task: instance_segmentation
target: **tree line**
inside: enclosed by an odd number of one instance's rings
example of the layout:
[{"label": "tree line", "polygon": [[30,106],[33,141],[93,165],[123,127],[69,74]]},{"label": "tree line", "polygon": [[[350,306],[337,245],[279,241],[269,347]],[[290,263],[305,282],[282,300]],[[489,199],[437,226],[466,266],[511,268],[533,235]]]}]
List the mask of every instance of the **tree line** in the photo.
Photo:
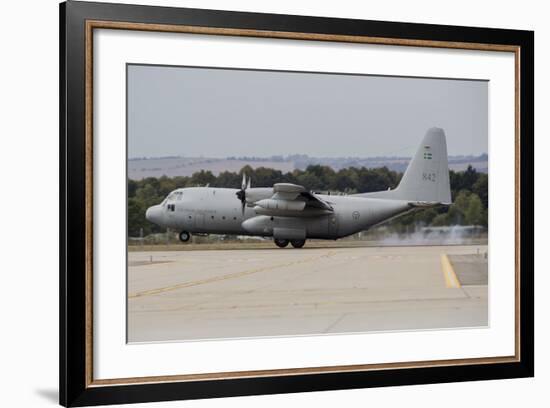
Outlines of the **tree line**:
[{"label": "tree line", "polygon": [[[163,232],[163,228],[154,225],[145,219],[145,212],[148,207],[159,203],[172,191],[178,188],[201,186],[240,188],[243,174],[251,178],[252,187],[268,187],[280,182],[299,184],[312,191],[350,194],[385,190],[396,187],[403,174],[384,167],[380,168],[351,167],[336,171],[329,166],[311,165],[304,170],[296,170],[284,173],[279,170],[261,167],[254,169],[247,165],[238,172],[222,172],[216,176],[210,171],[199,171],[190,176],[162,177],[158,178],[150,177],[139,180],[128,180],[127,190],[128,196],[128,235],[132,237],[145,236],[152,233]],[[419,210],[395,219],[387,225],[392,229],[398,231],[404,231],[412,225],[435,226],[458,225],[476,225],[487,227],[488,207],[488,174],[478,172],[470,166],[464,171],[450,171],[450,181],[453,204],[448,207],[435,208]]]}]

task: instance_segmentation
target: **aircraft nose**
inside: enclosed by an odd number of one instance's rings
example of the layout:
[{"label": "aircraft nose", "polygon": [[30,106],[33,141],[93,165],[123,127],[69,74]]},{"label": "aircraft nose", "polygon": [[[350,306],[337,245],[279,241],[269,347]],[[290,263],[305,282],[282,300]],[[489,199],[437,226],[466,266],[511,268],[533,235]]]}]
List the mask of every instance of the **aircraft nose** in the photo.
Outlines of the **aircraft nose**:
[{"label": "aircraft nose", "polygon": [[145,216],[147,220],[153,223],[157,224],[160,222],[161,216],[161,209],[158,205],[154,205],[156,206],[149,207],[146,212]]}]

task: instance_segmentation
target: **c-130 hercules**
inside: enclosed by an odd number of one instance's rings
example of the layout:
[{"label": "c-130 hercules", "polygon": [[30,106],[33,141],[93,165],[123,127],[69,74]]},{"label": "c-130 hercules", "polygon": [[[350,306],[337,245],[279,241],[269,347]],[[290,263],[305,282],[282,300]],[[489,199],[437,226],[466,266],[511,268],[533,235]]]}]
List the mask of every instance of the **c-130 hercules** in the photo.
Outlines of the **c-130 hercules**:
[{"label": "c-130 hercules", "polygon": [[446,140],[443,129],[431,128],[427,132],[406,170],[399,184],[395,189],[342,196],[317,194],[299,185],[278,182],[271,187],[252,188],[244,174],[241,189],[205,187],[180,188],[171,192],[163,202],[147,209],[146,218],[157,225],[180,231],[179,237],[182,242],[188,242],[192,234],[222,234],[273,237],[275,244],[282,248],[290,244],[297,249],[303,247],[307,238],[336,240],[367,229],[415,209],[451,204]]}]

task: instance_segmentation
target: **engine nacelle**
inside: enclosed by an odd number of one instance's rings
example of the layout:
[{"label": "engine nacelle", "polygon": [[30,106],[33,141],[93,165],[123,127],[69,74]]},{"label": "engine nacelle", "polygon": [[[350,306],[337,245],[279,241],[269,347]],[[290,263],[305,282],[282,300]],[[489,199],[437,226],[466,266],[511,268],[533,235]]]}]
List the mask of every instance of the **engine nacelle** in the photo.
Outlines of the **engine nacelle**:
[{"label": "engine nacelle", "polygon": [[244,229],[251,234],[255,235],[264,236],[271,236],[273,233],[273,222],[269,216],[260,215],[260,216],[253,217],[246,220],[241,224]]},{"label": "engine nacelle", "polygon": [[255,205],[265,209],[271,210],[290,211],[302,211],[305,207],[306,204],[305,201],[299,201],[267,199],[256,201]]}]

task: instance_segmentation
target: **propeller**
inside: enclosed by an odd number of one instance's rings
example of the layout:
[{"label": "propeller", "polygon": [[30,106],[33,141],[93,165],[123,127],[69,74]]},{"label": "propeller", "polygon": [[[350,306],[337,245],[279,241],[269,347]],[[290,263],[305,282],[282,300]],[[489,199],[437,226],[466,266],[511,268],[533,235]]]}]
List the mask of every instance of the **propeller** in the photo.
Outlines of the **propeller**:
[{"label": "propeller", "polygon": [[247,182],[246,174],[244,172],[240,190],[236,192],[236,194],[238,198],[241,202],[242,214],[244,215],[246,203],[246,190],[251,187],[250,186],[250,177]]}]

